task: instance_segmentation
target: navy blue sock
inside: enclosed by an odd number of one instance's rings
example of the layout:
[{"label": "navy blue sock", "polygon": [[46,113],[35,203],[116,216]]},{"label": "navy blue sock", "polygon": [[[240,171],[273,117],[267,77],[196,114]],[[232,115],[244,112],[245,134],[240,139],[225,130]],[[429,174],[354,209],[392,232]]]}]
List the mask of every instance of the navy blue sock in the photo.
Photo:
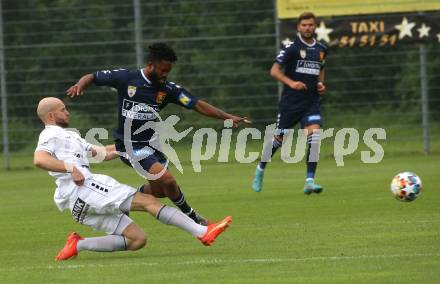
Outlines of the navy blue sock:
[{"label": "navy blue sock", "polygon": [[[279,147],[280,148],[282,146],[282,142],[278,141],[277,139],[273,138],[272,140],[271,157],[273,157],[273,156]],[[268,162],[266,162],[260,161],[258,167],[262,170],[264,170]]]},{"label": "navy blue sock", "polygon": [[192,209],[187,202],[182,191],[181,190],[179,186],[178,188],[179,192],[179,196],[174,200],[170,200],[184,213],[190,213]]},{"label": "navy blue sock", "polygon": [[319,149],[320,137],[319,133],[314,133],[310,135],[309,135],[307,139],[307,152],[306,156],[307,174],[307,179],[314,179],[315,173],[316,172],[319,155]]}]

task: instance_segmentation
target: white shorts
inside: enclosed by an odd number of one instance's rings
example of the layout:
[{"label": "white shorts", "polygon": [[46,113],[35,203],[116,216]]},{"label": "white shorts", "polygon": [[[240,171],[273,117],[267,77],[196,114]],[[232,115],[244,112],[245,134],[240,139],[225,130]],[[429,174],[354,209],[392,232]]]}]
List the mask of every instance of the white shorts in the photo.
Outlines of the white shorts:
[{"label": "white shorts", "polygon": [[[121,211],[121,206],[124,202],[131,201],[137,190],[134,188],[118,182],[109,176],[97,174],[93,174],[91,177],[87,178],[82,186],[76,186],[70,192],[68,197],[69,201],[69,208],[75,221],[101,231],[111,234],[119,234],[133,221]],[[123,207],[127,207],[125,203]]]}]

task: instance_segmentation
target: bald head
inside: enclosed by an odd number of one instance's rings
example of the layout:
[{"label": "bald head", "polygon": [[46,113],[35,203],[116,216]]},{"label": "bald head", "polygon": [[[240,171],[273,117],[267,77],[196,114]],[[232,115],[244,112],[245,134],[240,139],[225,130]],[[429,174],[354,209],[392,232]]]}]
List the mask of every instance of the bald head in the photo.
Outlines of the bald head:
[{"label": "bald head", "polygon": [[62,126],[58,123],[61,118],[61,124],[64,124],[68,122],[68,113],[63,102],[59,99],[54,97],[47,97],[40,100],[37,109],[37,114],[44,124],[56,124]]}]

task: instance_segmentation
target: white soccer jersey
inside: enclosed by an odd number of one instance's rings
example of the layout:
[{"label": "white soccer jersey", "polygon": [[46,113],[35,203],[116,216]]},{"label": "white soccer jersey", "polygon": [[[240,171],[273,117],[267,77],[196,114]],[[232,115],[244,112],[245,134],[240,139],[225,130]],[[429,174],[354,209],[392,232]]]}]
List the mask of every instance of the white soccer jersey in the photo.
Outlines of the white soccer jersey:
[{"label": "white soccer jersey", "polygon": [[[96,174],[92,174],[88,169],[89,163],[87,159],[87,152],[91,150],[92,144],[88,143],[75,132],[67,130],[58,126],[50,125],[45,128],[41,133],[39,137],[38,145],[35,151],[46,151],[59,160],[67,162],[73,165],[82,172],[85,178],[84,184],[80,186],[76,185],[73,181],[70,173],[49,172],[50,175],[56,178],[57,188],[54,195],[54,201],[61,212],[69,208],[73,217],[79,223],[90,226],[95,229],[103,231],[109,234],[113,234],[118,227],[124,215],[120,208],[121,205],[135,194],[136,189],[124,184],[121,184],[109,176]],[[127,220],[123,228],[133,221],[127,217],[124,218]]]},{"label": "white soccer jersey", "polygon": [[[92,144],[88,143],[75,132],[55,125],[48,125],[40,134],[37,147],[35,151],[39,151],[42,150],[47,152],[59,160],[64,161],[77,167],[83,174],[88,175],[89,171],[84,169],[89,167],[89,162],[87,158],[87,151],[91,150]],[[49,172],[49,174],[57,179],[71,179],[71,173]]]}]

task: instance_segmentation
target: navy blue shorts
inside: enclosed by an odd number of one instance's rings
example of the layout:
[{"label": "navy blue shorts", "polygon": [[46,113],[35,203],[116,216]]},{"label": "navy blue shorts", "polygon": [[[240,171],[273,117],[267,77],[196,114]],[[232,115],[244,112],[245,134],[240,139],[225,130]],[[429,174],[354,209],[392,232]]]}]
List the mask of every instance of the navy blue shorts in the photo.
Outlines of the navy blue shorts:
[{"label": "navy blue shorts", "polygon": [[[147,173],[151,167],[154,163],[158,162],[164,165],[166,164],[167,160],[163,153],[150,147],[147,143],[132,143],[133,147],[133,153],[128,157],[120,156],[120,159],[126,164],[132,168],[133,166],[129,159],[133,160],[137,160],[135,156],[144,156],[146,157],[139,161],[138,162]],[[124,143],[120,140],[115,140],[116,151],[125,153],[126,151]]]},{"label": "navy blue shorts", "polygon": [[310,125],[315,124],[323,125],[323,121],[322,116],[320,110],[320,105],[319,101],[303,109],[293,110],[280,109],[278,114],[276,126],[276,135],[283,135],[286,129],[292,129],[299,122],[302,129]]}]

